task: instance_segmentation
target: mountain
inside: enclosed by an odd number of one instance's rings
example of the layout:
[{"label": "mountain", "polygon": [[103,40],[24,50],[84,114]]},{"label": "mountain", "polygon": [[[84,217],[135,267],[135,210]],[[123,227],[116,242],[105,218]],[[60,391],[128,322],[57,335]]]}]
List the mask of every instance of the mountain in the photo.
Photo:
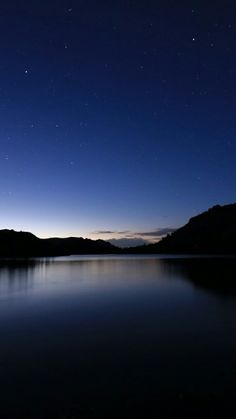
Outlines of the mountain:
[{"label": "mountain", "polygon": [[236,204],[222,206],[218,205],[211,208],[207,211],[190,219],[188,223],[171,234],[167,236],[157,243],[125,249],[121,249],[108,242],[101,240],[93,240],[73,237],[65,238],[57,238],[41,239],[28,232],[17,232],[13,230],[0,230],[0,257],[4,258],[13,257],[55,256],[61,256],[81,254],[128,254],[133,253],[138,254],[159,253],[182,254],[236,254]]},{"label": "mountain", "polygon": [[161,253],[184,254],[236,254],[236,204],[222,206],[218,205],[211,208],[207,211],[190,219],[188,223],[163,239],[158,243],[140,247],[136,252],[141,253]]},{"label": "mountain", "polygon": [[106,241],[100,240],[93,240],[73,237],[67,238],[58,238],[40,239],[31,233],[25,232],[17,232],[13,230],[8,230],[0,230],[0,257],[23,257],[46,256],[61,256],[75,254],[99,254],[118,253],[119,249]]}]

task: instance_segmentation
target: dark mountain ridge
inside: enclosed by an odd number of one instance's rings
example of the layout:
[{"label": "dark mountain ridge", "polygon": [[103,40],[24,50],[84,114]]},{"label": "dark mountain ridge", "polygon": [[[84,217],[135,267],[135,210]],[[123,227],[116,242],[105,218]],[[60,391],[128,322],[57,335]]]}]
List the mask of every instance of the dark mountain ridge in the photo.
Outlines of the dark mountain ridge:
[{"label": "dark mountain ridge", "polygon": [[218,254],[236,255],[236,204],[231,204],[223,206],[217,205],[202,213],[190,219],[188,223],[171,234],[162,239],[158,243],[125,249],[121,249],[108,242],[101,240],[92,240],[79,237],[41,239],[28,232],[17,232],[13,230],[0,230],[0,257],[4,258],[46,256],[62,256],[84,254],[156,254],[166,253],[173,254]]},{"label": "dark mountain ridge", "polygon": [[141,253],[159,253],[182,254],[228,254],[236,255],[236,204],[231,204],[223,206],[217,205],[202,213],[190,219],[188,223],[171,234],[165,237],[157,243],[143,246],[135,250]]},{"label": "dark mountain ridge", "polygon": [[13,230],[8,230],[0,230],[0,257],[20,257],[55,256],[64,256],[74,254],[106,254],[119,252],[118,248],[107,242],[102,240],[93,240],[73,237],[65,238],[57,238],[41,239],[28,232],[17,232]]}]

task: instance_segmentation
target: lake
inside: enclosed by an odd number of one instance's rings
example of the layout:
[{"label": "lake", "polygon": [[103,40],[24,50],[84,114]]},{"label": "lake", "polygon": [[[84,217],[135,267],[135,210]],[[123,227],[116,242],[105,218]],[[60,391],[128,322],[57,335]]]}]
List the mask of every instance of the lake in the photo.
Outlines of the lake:
[{"label": "lake", "polygon": [[235,401],[236,363],[236,258],[145,256],[77,256],[0,262],[0,418],[55,418],[59,419],[86,418],[172,418],[178,416],[191,418],[214,417],[219,413],[227,417],[236,412]]}]

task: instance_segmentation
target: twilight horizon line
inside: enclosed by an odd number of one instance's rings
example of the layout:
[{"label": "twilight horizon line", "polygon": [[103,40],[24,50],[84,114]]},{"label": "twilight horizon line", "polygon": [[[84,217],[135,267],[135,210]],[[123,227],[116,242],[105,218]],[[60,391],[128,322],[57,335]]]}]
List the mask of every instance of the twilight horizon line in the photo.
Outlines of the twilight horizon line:
[{"label": "twilight horizon line", "polygon": [[[83,228],[78,232],[69,232],[62,234],[59,233],[59,228],[55,234],[55,231],[50,234],[41,234],[36,231],[37,229],[32,228],[29,225],[25,228],[21,223],[21,226],[2,226],[0,230],[9,230],[29,232],[42,239],[51,238],[56,238],[81,237],[86,239],[97,240],[101,239],[109,242],[114,245],[122,248],[136,246],[153,243],[156,243],[166,236],[172,233],[187,223],[189,219],[209,209],[209,208],[205,208],[199,213],[191,214],[180,225],[175,227],[171,226],[165,226],[146,229],[136,229],[98,229],[83,231]],[[229,203],[223,203],[219,206],[230,205]],[[220,205],[218,203],[211,206],[211,208]]]},{"label": "twilight horizon line", "polygon": [[95,231],[90,234],[86,235],[79,234],[75,235],[66,235],[62,236],[57,234],[50,236],[41,236],[34,233],[34,231],[22,229],[5,228],[1,228],[0,231],[8,230],[9,231],[21,232],[30,233],[41,239],[58,238],[70,238],[72,237],[77,238],[81,238],[93,240],[103,240],[109,242],[114,245],[122,248],[136,246],[144,245],[145,244],[156,243],[164,237],[172,232],[176,231],[176,228],[157,228],[152,231],[135,232],[130,230],[120,231],[115,231],[105,230]]}]

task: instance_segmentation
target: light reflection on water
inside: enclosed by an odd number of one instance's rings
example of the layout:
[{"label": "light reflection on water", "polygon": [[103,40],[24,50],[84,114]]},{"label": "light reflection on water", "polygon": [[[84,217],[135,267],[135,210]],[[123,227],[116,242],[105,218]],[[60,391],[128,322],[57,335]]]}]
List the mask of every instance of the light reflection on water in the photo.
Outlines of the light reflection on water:
[{"label": "light reflection on water", "polygon": [[[217,399],[225,392],[229,395],[234,393],[236,370],[235,352],[236,348],[236,330],[235,325],[236,311],[235,288],[236,259],[133,257],[107,257],[78,257],[46,259],[35,259],[27,261],[2,261],[0,265],[0,410],[10,417],[21,417],[28,408],[28,417],[50,417],[57,406],[66,411],[73,405],[85,408],[86,414],[74,417],[91,417],[90,406],[97,415],[106,410],[111,413],[113,403],[125,409],[125,403],[132,404],[132,409],[141,402],[155,408],[156,398],[170,393],[176,397],[187,392],[196,395],[216,394]],[[30,401],[26,405],[24,396],[27,392]],[[17,408],[12,413],[12,400]]]},{"label": "light reflection on water", "polygon": [[[0,264],[0,299],[10,298],[14,296],[32,298],[35,293],[57,293],[62,291],[75,292],[93,288],[97,290],[102,289],[106,289],[111,290],[115,288],[135,287],[137,289],[153,285],[157,286],[159,289],[172,288],[168,282],[168,274],[165,267],[159,259],[155,258],[113,257],[93,257],[78,257],[47,259],[34,259],[27,261],[17,261]],[[177,287],[181,285],[177,280],[174,285]]]}]

